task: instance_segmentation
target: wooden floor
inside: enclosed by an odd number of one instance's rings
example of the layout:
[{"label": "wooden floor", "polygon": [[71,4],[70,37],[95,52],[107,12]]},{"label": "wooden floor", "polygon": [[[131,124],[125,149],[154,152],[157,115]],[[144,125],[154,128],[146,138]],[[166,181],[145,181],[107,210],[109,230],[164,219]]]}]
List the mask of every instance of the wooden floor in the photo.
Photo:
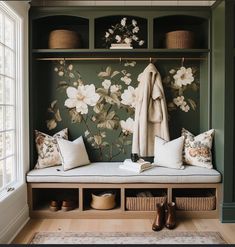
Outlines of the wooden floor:
[{"label": "wooden floor", "polygon": [[[25,244],[29,242],[35,232],[43,231],[70,232],[152,232],[151,228],[152,220],[148,219],[31,219],[14,240],[13,243],[18,244]],[[183,220],[178,220],[178,224],[176,229],[173,231],[215,231],[220,232],[223,237],[227,242],[231,244],[235,244],[235,224],[224,224],[220,223],[218,219],[181,219]],[[169,230],[164,228],[163,231],[167,231]]]}]

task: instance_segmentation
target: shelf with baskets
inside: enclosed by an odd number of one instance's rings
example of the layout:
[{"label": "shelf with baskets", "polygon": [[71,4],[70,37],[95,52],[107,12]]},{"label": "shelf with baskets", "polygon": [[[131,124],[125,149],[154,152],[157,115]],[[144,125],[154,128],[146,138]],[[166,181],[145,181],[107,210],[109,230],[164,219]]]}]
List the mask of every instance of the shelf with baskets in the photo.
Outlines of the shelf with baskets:
[{"label": "shelf with baskets", "polygon": [[186,15],[169,15],[171,16],[166,16],[154,18],[154,29],[155,31],[153,35],[154,42],[154,48],[179,49],[179,50],[184,49],[206,49],[209,47],[208,42],[209,41],[208,32],[209,24],[207,19],[199,17]]},{"label": "shelf with baskets", "polygon": [[75,16],[67,15],[57,15],[55,16],[49,16],[33,20],[32,23],[32,48],[35,49],[70,49],[68,48],[75,49],[89,49],[89,19]]},{"label": "shelf with baskets", "polygon": [[[197,15],[195,11],[191,15],[186,11],[170,11],[163,15],[160,10],[148,9],[148,14],[144,15],[141,10],[135,11],[108,11],[98,8],[96,10],[85,9],[83,13],[81,8],[78,13],[71,11],[66,11],[50,12],[48,11],[40,16],[40,12],[35,11],[37,18],[32,15],[31,26],[31,46],[33,54],[40,53],[49,52],[50,49],[52,53],[59,52],[66,52],[69,54],[73,52],[83,52],[83,50],[93,52],[108,52],[112,53],[121,52],[164,52],[183,52],[205,52],[210,48],[209,41],[209,32],[210,28],[209,17],[206,13]],[[122,44],[127,45],[126,49],[117,46]],[[109,48],[114,45],[114,49]]]},{"label": "shelf with baskets", "polygon": [[[28,183],[30,216],[33,218],[42,218],[46,217],[51,218],[121,218],[138,218],[153,217],[155,214],[156,203],[161,203],[176,202],[177,214],[184,217],[200,217],[201,212],[203,212],[203,217],[208,218],[214,218],[218,217],[219,207],[218,209],[220,194],[220,184],[131,184],[82,184],[78,183],[74,184],[66,183],[49,183],[45,184],[39,183]],[[77,205],[74,209],[67,211],[60,210],[54,211],[50,209],[50,202],[52,199],[61,201],[66,199],[74,201]]]}]

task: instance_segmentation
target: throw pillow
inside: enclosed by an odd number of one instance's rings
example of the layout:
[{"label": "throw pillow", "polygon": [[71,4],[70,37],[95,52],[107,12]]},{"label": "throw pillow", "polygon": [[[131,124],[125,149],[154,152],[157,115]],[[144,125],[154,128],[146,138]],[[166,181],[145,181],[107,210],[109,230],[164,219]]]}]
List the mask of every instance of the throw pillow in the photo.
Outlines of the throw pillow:
[{"label": "throw pillow", "polygon": [[72,142],[70,141],[59,138],[57,140],[61,157],[62,161],[63,168],[65,171],[73,168],[89,164],[90,162],[84,143],[82,136]]},{"label": "throw pillow", "polygon": [[214,168],[213,167],[212,162],[212,154],[211,150],[214,133],[214,129],[212,129],[199,135],[195,136],[187,130],[183,128],[182,130],[182,134],[185,138],[185,143],[183,153],[183,158],[184,162],[190,165],[198,166],[203,167],[210,169]]},{"label": "throw pillow", "polygon": [[68,129],[66,128],[56,133],[55,135],[51,136],[41,132],[37,130],[35,130],[35,137],[36,147],[38,154],[38,158],[37,163],[35,166],[36,169],[44,168],[59,165],[61,164],[61,159],[59,153],[58,146],[56,138],[58,137],[66,139],[68,139]]},{"label": "throw pillow", "polygon": [[170,168],[179,169],[184,169],[183,163],[182,160],[182,154],[184,143],[184,137],[182,136],[178,138],[168,142],[161,138],[156,136],[155,138],[154,153],[154,165],[158,166],[162,166]]}]

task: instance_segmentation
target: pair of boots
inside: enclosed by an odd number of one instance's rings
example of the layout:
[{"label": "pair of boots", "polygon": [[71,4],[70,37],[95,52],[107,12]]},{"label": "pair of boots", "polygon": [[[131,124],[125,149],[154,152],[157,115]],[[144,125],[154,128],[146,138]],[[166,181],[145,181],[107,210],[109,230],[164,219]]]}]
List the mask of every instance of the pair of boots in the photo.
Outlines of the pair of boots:
[{"label": "pair of boots", "polygon": [[169,229],[174,229],[176,225],[176,214],[175,203],[173,202],[166,204],[166,211],[165,208],[165,204],[163,203],[157,203],[156,206],[156,217],[153,223],[152,228],[153,231],[160,231],[163,227],[165,222],[165,226]]}]

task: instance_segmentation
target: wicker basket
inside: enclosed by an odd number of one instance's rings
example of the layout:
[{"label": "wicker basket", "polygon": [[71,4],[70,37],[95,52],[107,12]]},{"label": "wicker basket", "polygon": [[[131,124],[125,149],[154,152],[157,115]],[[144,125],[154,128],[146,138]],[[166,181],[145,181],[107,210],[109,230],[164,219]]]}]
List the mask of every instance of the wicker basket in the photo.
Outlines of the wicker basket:
[{"label": "wicker basket", "polygon": [[172,48],[170,49],[175,48],[184,49],[190,49],[194,47],[194,33],[190,31],[180,30],[176,31],[174,31],[166,33],[166,48]]},{"label": "wicker basket", "polygon": [[176,208],[179,210],[192,211],[206,211],[215,210],[216,206],[216,197],[210,193],[209,193],[202,196],[175,197]]},{"label": "wicker basket", "polygon": [[167,198],[166,196],[160,196],[158,197],[126,197],[126,209],[132,211],[155,211],[156,209],[156,204],[159,203],[165,203]]},{"label": "wicker basket", "polygon": [[51,32],[50,31],[48,46],[51,49],[73,49],[80,48],[81,46],[81,42],[80,35],[74,31],[66,30],[55,30]]},{"label": "wicker basket", "polygon": [[95,209],[102,210],[108,210],[114,208],[116,205],[115,199],[116,195],[113,193],[109,193],[110,192],[102,194],[95,195],[97,194],[92,193],[92,200],[90,206]]}]

